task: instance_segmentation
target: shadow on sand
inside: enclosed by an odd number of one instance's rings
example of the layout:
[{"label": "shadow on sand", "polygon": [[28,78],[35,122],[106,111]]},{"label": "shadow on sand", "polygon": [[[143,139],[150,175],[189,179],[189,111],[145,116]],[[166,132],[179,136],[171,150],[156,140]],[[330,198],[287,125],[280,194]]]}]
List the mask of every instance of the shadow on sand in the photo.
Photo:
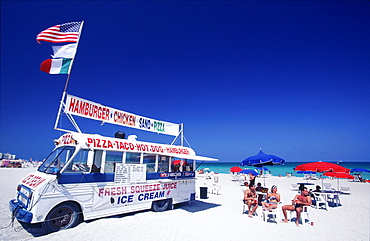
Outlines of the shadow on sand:
[{"label": "shadow on sand", "polygon": [[189,212],[195,213],[196,212],[202,211],[213,208],[221,206],[222,205],[211,203],[210,203],[198,200],[195,200],[191,201],[191,204],[187,203],[185,203],[177,204],[176,208],[179,208]]},{"label": "shadow on sand", "polygon": [[[210,203],[198,200],[194,200],[190,202],[191,203],[187,202],[178,204],[175,205],[174,209],[180,209],[193,213],[202,211],[221,206],[222,205]],[[43,228],[41,223],[35,224],[30,224],[14,221],[14,230],[18,231],[22,228],[29,233],[36,237],[44,236],[48,234]],[[144,210],[140,211],[112,216],[108,217],[104,217],[109,219],[116,218],[123,218],[128,216],[132,216],[138,213],[152,211],[150,210]],[[94,222],[100,219],[93,219],[95,220],[84,221],[87,223]],[[21,225],[17,227],[17,224]],[[172,210],[168,210],[166,211],[170,211]]]}]

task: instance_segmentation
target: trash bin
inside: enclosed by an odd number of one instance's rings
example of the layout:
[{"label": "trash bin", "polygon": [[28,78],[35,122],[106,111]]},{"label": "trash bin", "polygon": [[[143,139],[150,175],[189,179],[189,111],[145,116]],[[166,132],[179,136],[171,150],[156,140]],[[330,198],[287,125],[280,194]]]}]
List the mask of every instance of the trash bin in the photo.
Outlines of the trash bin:
[{"label": "trash bin", "polygon": [[200,198],[203,199],[207,199],[207,192],[208,190],[207,189],[209,188],[205,187],[200,187]]}]

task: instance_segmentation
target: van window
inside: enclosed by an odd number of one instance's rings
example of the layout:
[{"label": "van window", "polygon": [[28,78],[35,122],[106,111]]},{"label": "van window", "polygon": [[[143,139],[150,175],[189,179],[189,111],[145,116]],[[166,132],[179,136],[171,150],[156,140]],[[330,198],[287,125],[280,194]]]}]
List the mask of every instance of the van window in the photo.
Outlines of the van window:
[{"label": "van window", "polygon": [[38,169],[38,171],[43,172],[49,174],[57,174],[65,165],[69,159],[73,154],[75,150],[75,147],[64,146],[56,149],[49,155]]},{"label": "van window", "polygon": [[126,155],[126,159],[125,163],[130,164],[140,164],[140,161],[141,153],[133,153],[127,152]]},{"label": "van window", "polygon": [[87,164],[89,150],[87,149],[81,149],[72,160],[69,164],[64,171],[65,172],[89,172],[90,170],[90,169]]},{"label": "van window", "polygon": [[103,151],[101,150],[95,150],[94,153],[94,158],[91,172],[100,172],[101,168],[102,158]]},{"label": "van window", "polygon": [[158,171],[156,172],[167,172],[169,171],[169,167],[170,157],[168,156],[159,156],[158,165]]},{"label": "van window", "polygon": [[108,151],[106,152],[105,169],[105,173],[114,173],[115,171],[115,164],[118,163],[122,163],[123,153],[121,152]]},{"label": "van window", "polygon": [[153,154],[144,154],[143,159],[143,164],[146,164],[147,167],[146,168],[147,172],[155,172],[155,167],[156,159],[157,155]]}]

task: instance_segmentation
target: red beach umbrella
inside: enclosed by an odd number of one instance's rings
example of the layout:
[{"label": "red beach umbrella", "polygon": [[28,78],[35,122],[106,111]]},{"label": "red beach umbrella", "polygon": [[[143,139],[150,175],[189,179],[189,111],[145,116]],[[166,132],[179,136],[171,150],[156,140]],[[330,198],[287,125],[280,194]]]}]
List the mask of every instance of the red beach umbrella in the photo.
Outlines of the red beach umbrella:
[{"label": "red beach umbrella", "polygon": [[330,172],[345,173],[349,173],[350,171],[350,169],[349,169],[333,163],[319,161],[317,162],[308,163],[300,165],[299,165],[294,168],[295,171],[306,171],[325,172]]},{"label": "red beach umbrella", "polygon": [[339,178],[354,179],[354,176],[351,175],[347,173],[343,173],[331,172],[326,172],[322,175],[332,177]]},{"label": "red beach umbrella", "polygon": [[[322,175],[332,177],[339,178],[354,179],[354,176],[353,176],[348,173],[344,173],[330,172],[326,172]],[[337,179],[337,190],[339,190],[339,179]]]},{"label": "red beach umbrella", "polygon": [[231,168],[230,167],[230,172],[239,172],[243,170],[242,168],[235,166]]}]

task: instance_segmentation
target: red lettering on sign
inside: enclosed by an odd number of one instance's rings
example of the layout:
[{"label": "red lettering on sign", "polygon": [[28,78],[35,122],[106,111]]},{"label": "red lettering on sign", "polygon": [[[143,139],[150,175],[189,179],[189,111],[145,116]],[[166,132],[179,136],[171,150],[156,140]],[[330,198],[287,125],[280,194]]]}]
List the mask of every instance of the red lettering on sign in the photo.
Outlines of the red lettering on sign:
[{"label": "red lettering on sign", "polygon": [[31,174],[29,175],[20,182],[27,186],[31,188],[35,188],[39,185],[46,180],[46,179],[39,176],[38,176]]}]

